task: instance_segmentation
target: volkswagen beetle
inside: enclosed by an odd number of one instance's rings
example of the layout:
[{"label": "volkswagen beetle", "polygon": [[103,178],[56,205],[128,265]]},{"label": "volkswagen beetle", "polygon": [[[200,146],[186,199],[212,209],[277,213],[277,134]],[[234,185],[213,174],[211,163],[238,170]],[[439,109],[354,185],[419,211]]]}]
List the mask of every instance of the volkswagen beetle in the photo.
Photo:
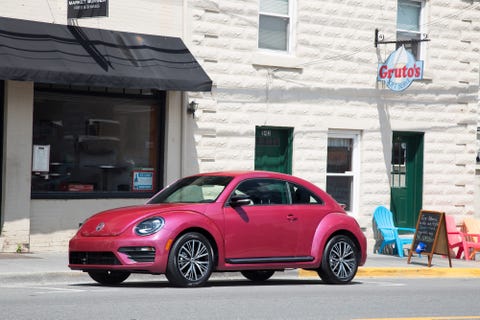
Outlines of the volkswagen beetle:
[{"label": "volkswagen beetle", "polygon": [[236,271],[252,281],[266,281],[277,271],[293,268],[314,269],[325,283],[347,284],[356,276],[357,268],[366,262],[366,239],[355,219],[348,215],[334,199],[313,184],[291,175],[261,171],[246,171],[242,172],[221,172],[198,174],[180,179],[163,189],[145,204],[108,210],[94,215],[85,221],[69,243],[69,267],[74,270],[82,270],[100,284],[113,285],[121,283],[134,273],[164,274],[173,286],[190,287],[202,286],[207,282],[212,272],[223,272]]}]

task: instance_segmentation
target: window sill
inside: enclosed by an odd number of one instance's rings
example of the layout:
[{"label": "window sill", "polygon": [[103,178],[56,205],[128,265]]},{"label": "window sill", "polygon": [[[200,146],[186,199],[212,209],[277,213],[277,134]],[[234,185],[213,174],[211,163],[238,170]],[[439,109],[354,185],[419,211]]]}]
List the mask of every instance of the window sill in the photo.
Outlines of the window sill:
[{"label": "window sill", "polygon": [[278,54],[271,53],[267,53],[261,52],[263,53],[256,53],[251,56],[252,65],[256,66],[271,67],[290,69],[303,70],[303,65],[304,61],[296,57]]}]

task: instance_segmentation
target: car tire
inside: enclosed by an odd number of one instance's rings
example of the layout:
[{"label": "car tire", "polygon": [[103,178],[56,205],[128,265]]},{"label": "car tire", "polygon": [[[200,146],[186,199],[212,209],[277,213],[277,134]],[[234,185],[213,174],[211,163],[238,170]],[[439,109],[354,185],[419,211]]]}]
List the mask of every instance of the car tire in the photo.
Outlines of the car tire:
[{"label": "car tire", "polygon": [[345,284],[350,282],[356,275],[358,267],[358,249],[354,242],[347,236],[343,235],[336,235],[329,240],[323,253],[321,264],[317,272],[323,281],[329,284]]},{"label": "car tire", "polygon": [[117,285],[121,283],[127,279],[130,275],[130,273],[129,272],[121,271],[113,271],[107,270],[105,271],[92,271],[88,272],[89,276],[94,280],[99,283],[103,285]]},{"label": "car tire", "polygon": [[208,239],[200,233],[192,232],[183,235],[175,241],[170,251],[167,266],[166,277],[172,285],[180,287],[198,287],[204,285],[208,280],[212,272],[214,263],[214,257],[212,247]]},{"label": "car tire", "polygon": [[275,272],[274,270],[247,270],[245,271],[241,271],[241,274],[246,278],[252,281],[257,282],[262,282],[267,280],[272,277]]}]

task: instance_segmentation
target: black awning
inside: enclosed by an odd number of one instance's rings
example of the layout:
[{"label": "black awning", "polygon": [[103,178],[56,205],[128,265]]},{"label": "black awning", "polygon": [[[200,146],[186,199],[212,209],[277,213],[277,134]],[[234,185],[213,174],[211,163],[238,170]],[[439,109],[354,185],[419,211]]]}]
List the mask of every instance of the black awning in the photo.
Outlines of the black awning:
[{"label": "black awning", "polygon": [[99,29],[53,24],[0,17],[0,79],[28,81],[56,84],[122,88],[191,91],[210,91],[212,84],[211,80],[187,48],[180,38],[130,33]]}]

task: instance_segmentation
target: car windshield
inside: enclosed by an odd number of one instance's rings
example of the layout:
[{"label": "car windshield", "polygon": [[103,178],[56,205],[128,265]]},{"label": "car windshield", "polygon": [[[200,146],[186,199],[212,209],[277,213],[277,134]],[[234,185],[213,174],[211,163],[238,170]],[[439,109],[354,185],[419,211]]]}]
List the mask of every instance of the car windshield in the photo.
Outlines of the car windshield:
[{"label": "car windshield", "polygon": [[228,184],[233,178],[229,176],[194,176],[181,179],[163,190],[149,201],[148,204],[169,203],[205,203],[214,202]]}]

